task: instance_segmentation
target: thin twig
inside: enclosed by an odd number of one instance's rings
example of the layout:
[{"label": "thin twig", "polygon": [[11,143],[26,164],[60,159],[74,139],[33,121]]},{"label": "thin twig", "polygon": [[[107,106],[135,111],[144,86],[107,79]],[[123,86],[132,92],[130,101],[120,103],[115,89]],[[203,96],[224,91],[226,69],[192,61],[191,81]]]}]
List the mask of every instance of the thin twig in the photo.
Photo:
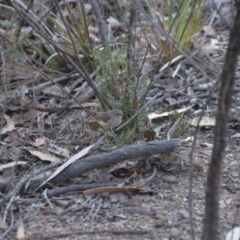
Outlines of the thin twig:
[{"label": "thin twig", "polygon": [[106,32],[106,25],[104,21],[100,12],[98,2],[95,0],[91,0],[91,4],[93,9],[93,11],[96,17],[97,23],[99,28],[99,32],[103,43],[106,47],[109,45]]}]

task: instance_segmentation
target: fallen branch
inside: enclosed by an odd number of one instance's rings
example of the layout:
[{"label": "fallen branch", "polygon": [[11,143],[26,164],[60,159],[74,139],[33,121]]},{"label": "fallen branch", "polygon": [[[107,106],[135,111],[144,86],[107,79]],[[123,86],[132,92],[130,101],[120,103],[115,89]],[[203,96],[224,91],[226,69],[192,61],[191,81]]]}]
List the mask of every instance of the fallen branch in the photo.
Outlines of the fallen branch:
[{"label": "fallen branch", "polygon": [[111,182],[109,183],[103,183],[85,184],[78,184],[70,185],[65,187],[57,188],[47,191],[47,195],[49,198],[55,196],[71,192],[81,192],[87,190],[96,188],[111,187],[117,187],[119,183],[120,182]]},{"label": "fallen branch", "polygon": [[[129,159],[135,159],[141,157],[150,156],[154,154],[167,153],[171,152],[178,146],[180,139],[173,139],[171,140],[157,141],[153,141],[141,144],[137,144],[121,148],[110,153],[105,153],[92,156],[84,158],[77,162],[69,166],[60,173],[56,177],[52,179],[41,188],[42,189],[46,188],[46,186],[54,186],[69,179],[78,177],[80,175],[94,169],[98,169],[106,167],[110,165],[114,165]],[[0,191],[7,186],[16,186],[13,190],[9,192],[8,197],[17,196],[19,192],[26,192],[33,191],[39,187],[48,177],[44,179],[35,179],[27,183],[26,187],[24,182],[21,187],[15,183],[0,184]]]},{"label": "fallen branch", "polygon": [[72,165],[67,168],[57,176],[50,181],[51,184],[55,185],[61,182],[63,182],[71,178],[75,178],[84,173],[94,169],[98,169],[106,167],[110,165],[114,165],[129,159],[134,159],[140,157],[149,156],[155,154],[171,152],[177,147],[180,140],[178,139],[171,139],[173,140],[157,141],[153,141],[142,144],[137,144],[125,147],[114,151],[110,153],[105,153],[89,157],[86,158]]}]

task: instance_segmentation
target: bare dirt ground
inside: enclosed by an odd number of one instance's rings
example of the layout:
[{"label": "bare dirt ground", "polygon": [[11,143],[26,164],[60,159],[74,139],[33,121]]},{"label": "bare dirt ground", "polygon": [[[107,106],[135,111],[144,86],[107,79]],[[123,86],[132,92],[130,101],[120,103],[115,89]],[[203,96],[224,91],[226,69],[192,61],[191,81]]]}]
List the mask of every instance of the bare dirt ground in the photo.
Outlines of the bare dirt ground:
[{"label": "bare dirt ground", "polygon": [[[189,210],[188,198],[189,194],[189,154],[191,147],[191,143],[178,148],[174,155],[182,162],[180,168],[175,174],[158,170],[154,180],[146,188],[154,192],[150,194],[128,194],[122,193],[97,195],[92,198],[86,198],[80,193],[60,195],[62,197],[55,197],[50,199],[54,209],[52,209],[44,198],[32,197],[22,197],[17,202],[20,208],[26,234],[28,239],[134,239],[190,239]],[[220,207],[221,213],[219,230],[221,237],[220,239],[224,239],[224,235],[238,223],[240,219],[238,211],[239,205],[239,199],[238,190],[240,186],[239,179],[239,166],[238,157],[239,153],[237,141],[229,141],[226,153],[226,158],[224,163],[220,201]],[[204,213],[205,188],[207,169],[210,158],[211,150],[205,147],[201,147],[201,143],[212,142],[212,130],[206,130],[199,134],[199,140],[197,145],[194,159],[193,186],[192,190],[194,222],[194,227],[197,238],[200,238]],[[10,236],[12,240],[16,234],[14,230]],[[146,163],[146,159],[142,159],[143,164]],[[147,175],[151,173],[151,169],[145,174]]]}]

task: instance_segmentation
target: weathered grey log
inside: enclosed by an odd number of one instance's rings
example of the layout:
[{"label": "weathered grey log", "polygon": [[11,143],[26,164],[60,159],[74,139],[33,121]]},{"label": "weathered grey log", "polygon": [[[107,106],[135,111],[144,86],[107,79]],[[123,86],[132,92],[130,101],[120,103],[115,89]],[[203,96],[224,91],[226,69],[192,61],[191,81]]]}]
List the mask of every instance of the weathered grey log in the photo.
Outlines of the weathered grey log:
[{"label": "weathered grey log", "polygon": [[61,182],[65,181],[70,178],[74,178],[80,175],[93,169],[98,169],[102,168],[122,162],[126,160],[131,159],[148,156],[155,154],[172,152],[178,145],[180,139],[171,139],[173,140],[159,141],[153,141],[141,144],[137,144],[121,148],[110,153],[105,153],[85,158],[80,161],[76,162],[75,164],[71,165],[62,172],[57,176],[50,181],[50,183],[55,185]]},{"label": "weathered grey log", "polygon": [[[46,185],[56,185],[69,179],[78,177],[80,175],[94,169],[98,169],[110,166],[124,161],[130,159],[137,159],[135,158],[150,156],[154,154],[167,153],[171,152],[178,146],[180,139],[170,139],[172,140],[157,141],[153,141],[141,144],[137,144],[129,146],[127,146],[109,153],[104,153],[93,156],[90,156],[82,159],[69,166],[61,172],[54,178],[49,181]],[[20,191],[32,191],[38,188],[47,178],[43,179],[35,179],[31,181],[28,185],[26,190],[25,185],[21,186],[16,185],[14,182],[6,184],[0,184],[0,192],[8,186],[15,186],[13,196],[18,191],[19,191],[18,187],[20,187]]]}]

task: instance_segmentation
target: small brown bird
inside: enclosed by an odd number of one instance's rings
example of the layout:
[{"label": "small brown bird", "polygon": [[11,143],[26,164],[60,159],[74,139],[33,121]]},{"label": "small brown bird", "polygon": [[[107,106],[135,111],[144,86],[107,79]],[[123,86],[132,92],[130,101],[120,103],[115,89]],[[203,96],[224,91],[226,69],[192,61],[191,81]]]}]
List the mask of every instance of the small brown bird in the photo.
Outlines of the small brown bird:
[{"label": "small brown bird", "polygon": [[101,127],[106,130],[113,129],[119,126],[122,122],[123,113],[122,111],[117,109],[114,109],[109,111],[103,112],[99,112],[95,117]]}]

